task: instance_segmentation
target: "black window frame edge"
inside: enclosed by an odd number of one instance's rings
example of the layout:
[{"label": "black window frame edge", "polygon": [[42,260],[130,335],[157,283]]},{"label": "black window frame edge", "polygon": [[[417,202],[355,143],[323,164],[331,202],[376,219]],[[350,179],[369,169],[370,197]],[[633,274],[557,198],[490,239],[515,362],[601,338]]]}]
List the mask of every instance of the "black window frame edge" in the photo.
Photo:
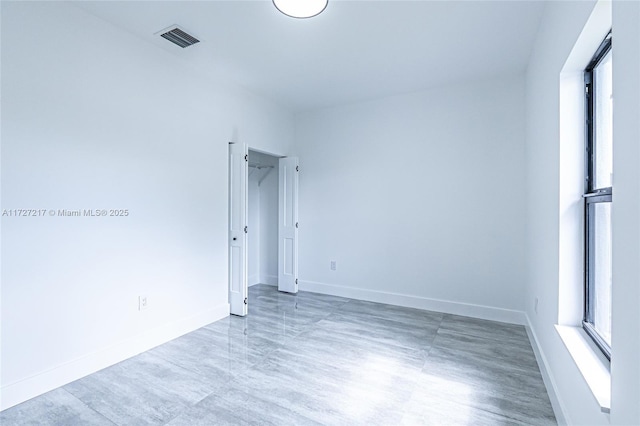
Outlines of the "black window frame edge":
[{"label": "black window frame edge", "polygon": [[595,69],[612,48],[612,34],[610,30],[592,57],[584,72],[585,94],[585,177],[583,198],[584,198],[584,288],[582,327],[608,360],[611,361],[611,348],[604,340],[595,329],[594,325],[589,321],[590,315],[589,299],[590,291],[590,273],[591,253],[589,249],[591,234],[589,227],[589,205],[599,203],[612,202],[612,187],[602,188],[593,188],[594,180],[593,168],[594,164],[593,157],[595,155],[593,125],[594,102],[593,89],[594,84],[593,75]]}]

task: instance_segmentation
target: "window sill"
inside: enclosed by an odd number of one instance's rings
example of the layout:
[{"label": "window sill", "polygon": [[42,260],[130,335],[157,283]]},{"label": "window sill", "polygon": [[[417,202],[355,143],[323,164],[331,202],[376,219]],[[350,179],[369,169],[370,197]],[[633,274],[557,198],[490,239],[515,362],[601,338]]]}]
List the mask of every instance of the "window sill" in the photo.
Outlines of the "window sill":
[{"label": "window sill", "polygon": [[577,366],[598,403],[603,413],[610,413],[611,385],[611,379],[610,375],[609,364],[603,356],[596,352],[598,350],[590,341],[588,336],[582,328],[556,325],[555,327],[563,342]]}]

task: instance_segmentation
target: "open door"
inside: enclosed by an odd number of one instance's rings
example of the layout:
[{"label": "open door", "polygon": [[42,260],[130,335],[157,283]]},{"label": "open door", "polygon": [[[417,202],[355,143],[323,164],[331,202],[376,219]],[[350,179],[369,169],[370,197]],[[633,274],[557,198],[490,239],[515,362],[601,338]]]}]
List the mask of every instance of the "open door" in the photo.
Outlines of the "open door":
[{"label": "open door", "polygon": [[279,159],[279,214],[278,237],[278,290],[283,292],[298,293],[298,174],[298,157],[287,157]]},{"label": "open door", "polygon": [[246,144],[236,143],[229,143],[229,294],[230,314],[242,316],[247,315],[248,298],[247,241],[247,208],[248,150]]}]

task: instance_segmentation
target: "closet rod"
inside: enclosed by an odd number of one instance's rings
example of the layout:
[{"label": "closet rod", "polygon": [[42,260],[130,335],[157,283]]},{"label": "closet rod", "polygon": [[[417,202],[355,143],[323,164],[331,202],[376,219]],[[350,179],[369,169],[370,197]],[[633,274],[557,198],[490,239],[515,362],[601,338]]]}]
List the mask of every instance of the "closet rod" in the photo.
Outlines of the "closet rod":
[{"label": "closet rod", "polygon": [[272,165],[265,165],[265,164],[249,162],[249,167],[258,168],[256,169],[269,168],[274,168],[274,166]]}]

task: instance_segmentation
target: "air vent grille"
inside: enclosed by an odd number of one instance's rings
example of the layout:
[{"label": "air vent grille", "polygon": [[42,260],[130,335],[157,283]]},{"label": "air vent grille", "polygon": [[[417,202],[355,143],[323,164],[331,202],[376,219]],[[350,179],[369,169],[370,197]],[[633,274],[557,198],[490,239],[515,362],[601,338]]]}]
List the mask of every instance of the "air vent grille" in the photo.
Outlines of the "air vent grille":
[{"label": "air vent grille", "polygon": [[169,30],[161,31],[160,36],[179,46],[183,48],[190,46],[199,42],[199,40],[177,27],[173,27]]}]

